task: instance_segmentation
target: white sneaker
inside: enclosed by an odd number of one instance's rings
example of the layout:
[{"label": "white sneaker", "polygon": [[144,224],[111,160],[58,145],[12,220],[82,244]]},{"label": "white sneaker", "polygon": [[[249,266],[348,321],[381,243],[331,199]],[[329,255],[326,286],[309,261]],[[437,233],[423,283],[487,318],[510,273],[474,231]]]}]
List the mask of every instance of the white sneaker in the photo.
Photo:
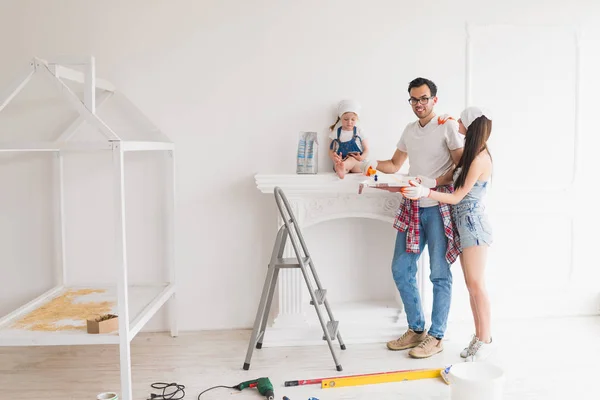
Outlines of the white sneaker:
[{"label": "white sneaker", "polygon": [[466,347],[461,351],[460,356],[462,358],[467,358],[469,351],[469,350],[478,340],[478,338],[474,335],[473,335],[467,347]]},{"label": "white sneaker", "polygon": [[490,357],[497,349],[497,346],[490,337],[490,343],[485,343],[479,340],[469,349],[465,362],[475,362],[484,361]]}]

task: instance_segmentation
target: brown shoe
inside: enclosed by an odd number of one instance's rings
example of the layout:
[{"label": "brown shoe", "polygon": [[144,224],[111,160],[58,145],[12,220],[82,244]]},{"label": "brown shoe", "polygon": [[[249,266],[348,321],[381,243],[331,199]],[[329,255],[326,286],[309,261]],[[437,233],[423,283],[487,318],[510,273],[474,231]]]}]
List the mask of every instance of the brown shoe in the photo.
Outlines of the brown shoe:
[{"label": "brown shoe", "polygon": [[431,335],[427,335],[427,336],[419,345],[414,348],[409,352],[409,356],[416,358],[426,358],[436,354],[443,351],[442,339],[439,340]]},{"label": "brown shoe", "polygon": [[424,340],[426,339],[426,334],[427,333],[423,332],[419,334],[413,331],[412,329],[408,329],[399,339],[393,340],[388,342],[387,345],[388,349],[396,351],[401,350],[412,348],[420,344]]}]

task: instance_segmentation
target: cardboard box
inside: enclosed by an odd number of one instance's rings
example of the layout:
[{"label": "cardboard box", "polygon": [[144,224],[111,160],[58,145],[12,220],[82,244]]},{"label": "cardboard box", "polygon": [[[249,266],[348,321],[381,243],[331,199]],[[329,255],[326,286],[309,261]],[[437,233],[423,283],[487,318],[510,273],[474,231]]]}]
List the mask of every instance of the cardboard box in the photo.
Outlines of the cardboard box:
[{"label": "cardboard box", "polygon": [[118,330],[118,316],[113,314],[107,314],[96,318],[87,320],[87,333],[92,334],[98,334],[109,333]]}]

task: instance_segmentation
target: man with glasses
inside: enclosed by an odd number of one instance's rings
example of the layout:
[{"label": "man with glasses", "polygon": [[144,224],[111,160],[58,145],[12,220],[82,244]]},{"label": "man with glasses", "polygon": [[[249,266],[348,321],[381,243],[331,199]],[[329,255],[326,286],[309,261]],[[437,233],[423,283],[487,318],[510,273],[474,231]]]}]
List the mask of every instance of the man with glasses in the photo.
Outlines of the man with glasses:
[{"label": "man with glasses", "polygon": [[[411,200],[403,197],[393,226],[398,230],[392,264],[392,274],[402,299],[407,317],[408,329],[400,338],[386,343],[390,350],[410,349],[409,356],[416,358],[426,358],[443,351],[442,341],[446,328],[452,293],[452,275],[450,267],[459,255],[458,235],[451,219],[449,206],[426,198]],[[436,180],[427,177],[439,177],[451,172],[460,159],[465,139],[458,133],[458,123],[448,115],[435,116],[434,107],[437,102],[437,87],[430,79],[417,78],[410,82],[408,89],[410,97],[408,101],[418,119],[406,126],[391,159],[377,162],[376,169],[385,173],[397,173],[408,158],[410,176],[417,176],[423,185],[441,191],[452,191],[452,187],[438,186]],[[433,285],[433,304],[430,329],[425,332],[425,321],[416,280],[417,262],[426,244],[430,260],[430,279]],[[386,188],[391,191],[399,191],[399,188]]]}]

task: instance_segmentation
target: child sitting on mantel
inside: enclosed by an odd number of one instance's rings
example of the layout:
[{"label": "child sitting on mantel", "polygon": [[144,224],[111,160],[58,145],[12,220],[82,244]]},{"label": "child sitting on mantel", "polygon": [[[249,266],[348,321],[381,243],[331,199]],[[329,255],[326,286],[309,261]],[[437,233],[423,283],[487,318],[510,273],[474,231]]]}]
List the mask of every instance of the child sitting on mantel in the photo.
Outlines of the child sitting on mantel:
[{"label": "child sitting on mantel", "polygon": [[330,149],[329,154],[334,163],[334,170],[340,179],[344,178],[345,174],[350,173],[361,173],[361,162],[366,159],[368,152],[368,144],[364,134],[361,128],[357,126],[360,112],[360,104],[353,100],[342,100],[338,106],[338,116],[336,122],[330,126]]}]

